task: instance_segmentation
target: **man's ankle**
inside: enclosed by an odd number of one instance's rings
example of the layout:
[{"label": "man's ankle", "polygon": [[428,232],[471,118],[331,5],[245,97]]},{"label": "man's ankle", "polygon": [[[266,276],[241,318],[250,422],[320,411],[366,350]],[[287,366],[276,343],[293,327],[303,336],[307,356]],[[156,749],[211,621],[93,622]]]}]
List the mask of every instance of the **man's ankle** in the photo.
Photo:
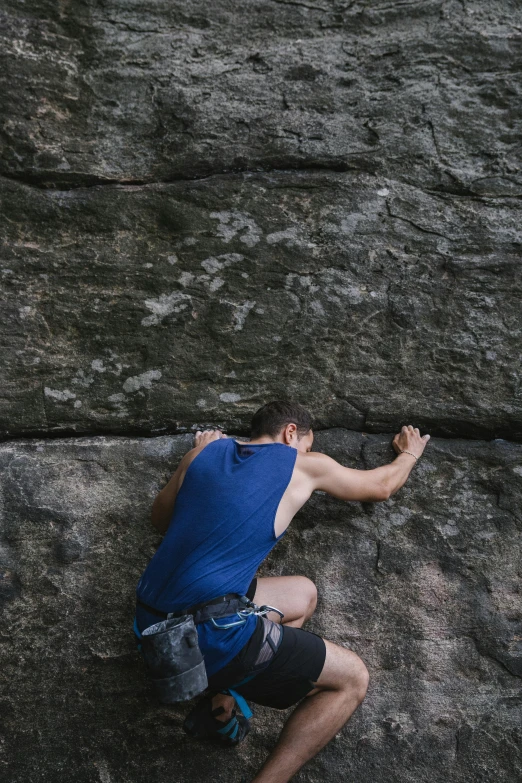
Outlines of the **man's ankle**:
[{"label": "man's ankle", "polygon": [[218,720],[224,722],[228,721],[230,719],[234,705],[235,700],[232,696],[225,694],[218,694],[213,697],[211,702],[213,710],[219,707],[223,707],[224,711],[219,715],[214,717]]}]

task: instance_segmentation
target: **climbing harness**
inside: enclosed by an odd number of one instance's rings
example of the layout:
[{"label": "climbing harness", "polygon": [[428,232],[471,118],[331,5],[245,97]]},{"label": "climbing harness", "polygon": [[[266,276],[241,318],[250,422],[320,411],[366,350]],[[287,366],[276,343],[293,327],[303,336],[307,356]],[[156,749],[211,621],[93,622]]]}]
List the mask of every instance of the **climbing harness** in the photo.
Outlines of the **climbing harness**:
[{"label": "climbing harness", "polygon": [[[272,610],[283,618],[284,614],[276,608],[266,605],[260,607],[245,596],[230,593],[210,601],[194,605],[181,612],[164,612],[149,606],[138,599],[137,603],[152,613],[166,619],[146,628],[141,634],[134,617],[134,632],[157,696],[162,704],[169,704],[191,699],[206,689],[208,682],[203,657],[199,647],[196,625],[210,619],[214,627],[223,630],[245,624],[250,615],[260,615],[264,624],[263,640],[253,668],[267,663],[275,653],[282,636],[282,626],[268,620],[265,616]],[[232,689],[255,676],[257,672],[223,692],[232,694],[241,708],[247,723],[252,714],[245,700]],[[234,622],[216,623],[216,618],[226,618],[235,615],[239,618]],[[232,729],[237,728],[235,723]]]}]

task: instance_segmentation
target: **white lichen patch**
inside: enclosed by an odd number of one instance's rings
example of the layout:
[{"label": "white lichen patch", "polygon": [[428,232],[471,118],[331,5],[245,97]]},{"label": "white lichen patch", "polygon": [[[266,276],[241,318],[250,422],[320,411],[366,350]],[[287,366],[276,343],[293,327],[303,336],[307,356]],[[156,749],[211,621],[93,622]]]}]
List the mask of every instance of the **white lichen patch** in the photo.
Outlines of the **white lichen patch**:
[{"label": "white lichen patch", "polygon": [[340,223],[340,228],[343,233],[348,234],[352,234],[356,229],[360,221],[365,218],[365,215],[361,213],[352,213],[343,217]]},{"label": "white lichen patch", "polygon": [[201,266],[209,273],[207,274],[213,274],[222,269],[222,264],[214,257],[210,257],[201,262]]},{"label": "white lichen patch", "polygon": [[230,211],[211,212],[209,217],[219,220],[219,225],[217,228],[217,235],[222,238],[224,242],[229,243],[239,232],[244,231],[238,239],[249,247],[252,247],[259,242],[262,233],[260,228],[250,216],[236,210]]},{"label": "white lichen patch", "polygon": [[184,287],[192,283],[195,278],[195,275],[187,271],[183,271],[178,280],[178,282]]},{"label": "white lichen patch", "polygon": [[173,253],[167,257],[167,260],[169,264],[173,265],[177,263],[178,262],[178,258],[176,254],[174,253]]},{"label": "white lichen patch", "polygon": [[303,289],[310,293],[314,293],[318,291],[320,287],[319,285],[313,283],[312,277],[308,275],[299,275],[295,273],[287,273],[285,280],[285,288],[289,289],[295,287],[296,282],[302,290]]},{"label": "white lichen patch", "polygon": [[389,195],[390,191],[386,188],[383,188],[377,191],[377,193],[378,196],[384,197],[388,195]]},{"label": "white lichen patch", "polygon": [[227,392],[225,392],[219,395],[219,399],[224,402],[234,403],[239,401],[241,400],[241,396],[239,394]]},{"label": "white lichen patch", "polygon": [[256,302],[248,300],[239,305],[234,303],[235,312],[234,313],[234,322],[235,320],[234,330],[239,330],[243,329],[244,324],[248,314],[253,307],[255,306]]},{"label": "white lichen patch", "polygon": [[94,377],[91,375],[86,375],[83,369],[78,369],[76,375],[72,380],[72,384],[78,384],[87,387],[94,382]]},{"label": "white lichen patch", "polygon": [[211,256],[200,263],[207,273],[212,275],[233,264],[243,260],[244,258],[243,254],[233,253],[219,254],[217,257]]},{"label": "white lichen patch", "polygon": [[35,314],[35,308],[30,306],[24,306],[20,308],[19,307],[19,312],[20,318],[24,320],[26,318]]},{"label": "white lichen patch", "polygon": [[217,277],[210,281],[208,285],[209,291],[213,292],[217,290],[223,285],[225,281],[221,278]]},{"label": "white lichen patch", "polygon": [[74,408],[78,408],[82,406],[82,403],[79,399],[75,400],[73,404]]},{"label": "white lichen patch", "polygon": [[445,538],[454,536],[459,535],[460,531],[456,525],[444,524],[446,525],[437,525],[439,530]]},{"label": "white lichen patch", "polygon": [[68,400],[76,398],[76,394],[67,389],[61,390],[52,389],[48,387],[44,387],[44,394],[49,397],[57,401],[64,402]]},{"label": "white lichen patch", "polygon": [[122,393],[118,393],[111,395],[107,399],[111,402],[122,402],[126,399],[124,394]]},{"label": "white lichen patch", "polygon": [[311,242],[300,236],[300,229],[296,226],[291,226],[284,230],[271,233],[266,236],[266,241],[270,244],[275,244],[283,242],[289,247],[316,247],[315,243]]},{"label": "white lichen patch", "polygon": [[116,409],[116,416],[120,418],[124,417],[129,415],[129,412],[125,404],[126,398],[125,394],[121,393],[116,393],[108,396],[108,401],[113,404]]},{"label": "white lichen patch", "polygon": [[207,402],[205,399],[201,398],[196,401],[196,405],[201,408],[205,408],[207,404]]},{"label": "white lichen patch", "polygon": [[151,326],[160,324],[164,318],[173,313],[177,313],[187,308],[191,299],[190,295],[175,291],[169,295],[161,294],[158,299],[147,299],[144,303],[147,308],[152,311],[152,315],[146,317],[142,319],[141,324],[145,326]]},{"label": "white lichen patch", "polygon": [[132,376],[126,379],[123,385],[123,388],[126,393],[130,393],[135,392],[142,388],[151,389],[153,381],[158,380],[163,376],[160,370],[150,370],[137,376]]},{"label": "white lichen patch", "polygon": [[115,407],[117,411],[116,416],[121,418],[128,415],[128,410],[124,403],[126,400],[125,394],[121,393],[116,393],[108,396],[108,401],[112,403]]},{"label": "white lichen patch", "polygon": [[103,373],[107,371],[107,369],[104,365],[102,360],[98,359],[96,359],[91,362],[91,368],[95,371],[101,373]]}]

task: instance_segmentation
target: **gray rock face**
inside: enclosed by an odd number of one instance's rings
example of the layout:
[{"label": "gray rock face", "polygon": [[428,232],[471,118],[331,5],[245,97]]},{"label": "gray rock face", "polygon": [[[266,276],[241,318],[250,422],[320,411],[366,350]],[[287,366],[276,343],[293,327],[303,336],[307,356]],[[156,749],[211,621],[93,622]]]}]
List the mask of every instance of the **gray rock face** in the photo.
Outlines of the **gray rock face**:
[{"label": "gray rock face", "polygon": [[281,172],[272,174],[222,175],[204,180],[134,188],[118,186],[46,192],[5,180],[1,189],[4,214],[4,306],[11,320],[3,344],[6,384],[0,407],[3,436],[52,432],[174,432],[197,423],[217,422],[247,432],[251,414],[269,398],[289,396],[304,402],[316,413],[319,427],[342,426],[373,432],[392,430],[409,421],[438,435],[522,437],[522,389],[519,376],[521,283],[518,247],[522,241],[520,202],[512,198],[483,202],[429,195],[419,189],[365,174],[345,173]]},{"label": "gray rock face", "polygon": [[162,0],[150,6],[124,0],[55,3],[34,0],[22,4],[4,1],[2,86],[4,114],[2,172],[38,183],[162,180],[234,170],[319,166],[362,170],[420,187],[474,196],[521,195],[519,135],[521,89],[516,61],[520,54],[521,8],[516,3],[436,1],[405,5],[398,2],[290,2],[262,0],[254,5],[217,0],[210,5],[203,0],[175,4]]},{"label": "gray rock face", "polygon": [[11,783],[118,783],[226,781],[253,773],[274,743],[286,715],[256,707],[256,729],[232,759],[220,749],[193,744],[180,730],[185,708],[169,709],[155,704],[132,635],[134,587],[160,540],[148,523],[151,501],[192,443],[191,430],[209,425],[246,435],[252,412],[270,399],[293,398],[314,412],[318,447],[351,467],[369,468],[391,459],[390,436],[410,422],[433,437],[407,485],[385,504],[345,504],[317,492],[263,567],[262,575],[302,573],[317,582],[320,599],[311,629],[358,652],[371,670],[371,691],[348,725],[298,776],[299,780],[371,783],[518,783],[520,777],[522,638],[520,587],[522,388],[520,383],[521,219],[520,121],[522,13],[519,4],[479,0],[427,2],[293,0],[156,2],[3,0],[0,23],[0,280],[2,300],[0,426],[0,600],[4,608],[1,639],[5,741],[0,747],[0,767]]},{"label": "gray rock face", "polygon": [[[520,44],[520,9],[482,3],[365,4],[261,2],[254,5],[159,2],[148,8],[126,2],[56,4],[36,1],[4,4],[0,108],[6,118],[0,136],[0,173],[33,186],[1,181],[4,304],[9,326],[2,342],[5,381],[0,410],[0,433],[5,437],[53,433],[175,433],[198,423],[217,422],[246,432],[251,413],[268,398],[287,394],[308,403],[317,413],[319,426],[341,426],[375,432],[395,429],[408,419],[440,436],[521,438],[520,333],[520,181],[519,158],[520,83],[515,63]],[[133,183],[124,187],[80,187],[113,182]]]},{"label": "gray rock face", "polygon": [[[371,675],[370,693],[345,729],[298,777],[304,781],[343,781],[411,783],[486,780],[514,783],[522,773],[517,745],[521,738],[522,615],[519,591],[522,475],[522,446],[498,440],[490,443],[432,439],[404,488],[383,504],[345,503],[316,492],[262,568],[261,575],[303,574],[317,582],[320,605],[308,627],[327,638],[354,650],[365,660]],[[221,749],[200,745],[184,735],[180,725],[191,703],[174,708],[157,705],[132,638],[134,589],[140,575],[161,539],[148,522],[151,501],[193,440],[187,435],[152,439],[116,437],[19,441],[0,447],[2,514],[3,589],[2,671],[5,679],[2,710],[5,721],[2,767],[11,783],[36,783],[103,780],[166,783],[189,780],[231,780],[230,760]],[[369,468],[392,460],[391,437],[335,429],[317,434],[317,446],[349,467]],[[254,731],[233,757],[233,780],[252,773],[274,742],[287,713],[255,707]]]}]

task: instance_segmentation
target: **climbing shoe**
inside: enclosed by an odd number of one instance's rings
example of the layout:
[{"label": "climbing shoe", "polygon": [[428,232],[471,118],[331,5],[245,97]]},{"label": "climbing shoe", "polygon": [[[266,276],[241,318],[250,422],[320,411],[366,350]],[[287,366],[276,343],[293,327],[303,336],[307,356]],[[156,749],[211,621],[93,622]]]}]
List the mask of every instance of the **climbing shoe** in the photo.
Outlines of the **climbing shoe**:
[{"label": "climbing shoe", "polygon": [[188,714],[183,724],[184,731],[190,736],[201,739],[214,739],[227,746],[236,746],[245,738],[250,730],[250,725],[248,720],[233,709],[230,720],[223,722],[216,718],[225,711],[222,706],[212,709],[212,696],[205,696]]}]

